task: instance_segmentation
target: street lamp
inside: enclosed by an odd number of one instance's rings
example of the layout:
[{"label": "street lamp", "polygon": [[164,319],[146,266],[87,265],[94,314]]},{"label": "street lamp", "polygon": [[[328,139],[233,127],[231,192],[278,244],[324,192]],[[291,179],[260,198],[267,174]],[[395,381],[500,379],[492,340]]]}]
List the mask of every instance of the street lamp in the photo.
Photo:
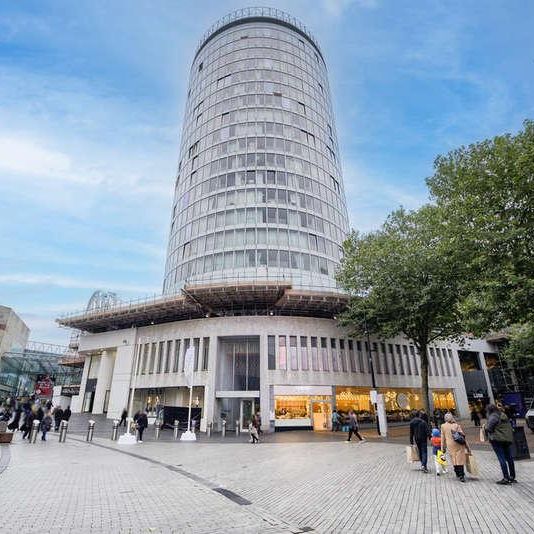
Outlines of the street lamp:
[{"label": "street lamp", "polygon": [[135,327],[135,333],[133,345],[134,355],[132,359],[132,368],[130,378],[130,395],[127,418],[127,429],[125,433],[119,437],[118,442],[119,445],[124,444],[133,444],[137,443],[136,435],[131,433],[133,403],[135,392],[138,363],[141,350],[141,344],[137,345],[138,329],[139,328]]},{"label": "street lamp", "polygon": [[[373,350],[371,345],[370,336],[367,323],[366,313],[364,309],[364,333],[366,337],[368,349],[368,359],[372,382],[372,387],[375,392],[377,391],[376,380],[374,369],[374,365],[372,355]],[[378,415],[377,403],[373,402],[375,413],[376,423],[378,435],[380,436],[380,425]]]}]

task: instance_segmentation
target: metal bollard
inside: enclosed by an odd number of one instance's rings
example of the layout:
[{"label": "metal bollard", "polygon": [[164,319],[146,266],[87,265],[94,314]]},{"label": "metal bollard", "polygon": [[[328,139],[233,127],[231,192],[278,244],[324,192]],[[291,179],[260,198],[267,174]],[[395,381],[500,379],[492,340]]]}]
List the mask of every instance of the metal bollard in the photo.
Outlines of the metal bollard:
[{"label": "metal bollard", "polygon": [[154,427],[155,425],[155,439],[158,440],[160,436],[161,426],[161,422],[158,418],[155,422]]},{"label": "metal bollard", "polygon": [[178,439],[179,427],[179,422],[178,420],[174,420],[173,429],[174,440],[176,440]]},{"label": "metal bollard", "polygon": [[224,418],[222,421],[222,437],[225,437],[226,433],[226,421]]},{"label": "metal bollard", "polygon": [[238,436],[239,438],[240,433],[240,429],[239,420],[236,420],[235,434],[237,438]]},{"label": "metal bollard", "polygon": [[92,441],[94,432],[95,425],[95,421],[93,420],[89,420],[88,423],[88,428],[86,437],[86,441],[88,442]]},{"label": "metal bollard", "polygon": [[39,429],[40,423],[42,423],[38,420],[34,420],[32,424],[32,427],[30,433],[29,439],[29,443],[35,444]]},{"label": "metal bollard", "polygon": [[209,422],[207,426],[206,433],[208,438],[212,437],[211,436],[212,430],[212,422]]},{"label": "metal bollard", "polygon": [[112,441],[116,441],[118,437],[119,421],[120,420],[115,419],[114,421],[113,419],[112,430],[111,439]]},{"label": "metal bollard", "polygon": [[60,428],[59,441],[60,443],[64,443],[66,441],[66,437],[68,428],[68,421],[64,420],[62,420],[60,424]]}]

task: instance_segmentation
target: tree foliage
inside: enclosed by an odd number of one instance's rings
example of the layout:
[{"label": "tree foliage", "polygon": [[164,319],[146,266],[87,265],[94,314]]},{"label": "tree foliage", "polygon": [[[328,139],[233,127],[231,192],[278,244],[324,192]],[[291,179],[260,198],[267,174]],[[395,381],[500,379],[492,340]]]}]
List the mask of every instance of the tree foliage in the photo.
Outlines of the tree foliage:
[{"label": "tree foliage", "polygon": [[337,280],[352,295],[347,310],[340,318],[340,322],[349,328],[354,336],[364,334],[367,326],[369,332],[385,338],[402,333],[412,340],[417,348],[421,359],[422,392],[426,409],[428,409],[428,360],[427,347],[434,339],[457,337],[462,333],[461,319],[457,307],[464,276],[463,269],[464,265],[443,235],[439,214],[434,206],[426,206],[412,213],[401,209],[392,213],[379,231],[363,235],[353,232],[344,243],[344,256]]},{"label": "tree foliage", "polygon": [[532,323],[534,317],[534,121],[525,121],[523,130],[514,136],[506,135],[458,149],[436,159],[434,175],[427,180],[431,195],[439,210],[444,236],[456,250],[461,251],[466,265],[465,289],[466,296],[462,304],[464,320],[470,331],[481,334],[517,323]]}]

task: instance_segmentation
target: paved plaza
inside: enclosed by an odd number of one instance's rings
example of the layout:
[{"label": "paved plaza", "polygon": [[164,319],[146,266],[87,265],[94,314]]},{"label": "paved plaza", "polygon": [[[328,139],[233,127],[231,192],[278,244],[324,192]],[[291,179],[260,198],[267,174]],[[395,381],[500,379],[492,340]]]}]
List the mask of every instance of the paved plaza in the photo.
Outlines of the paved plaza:
[{"label": "paved plaza", "polygon": [[120,447],[109,439],[98,435],[90,444],[80,435],[71,434],[63,445],[52,432],[48,441],[31,444],[22,441],[18,433],[12,446],[1,446],[0,471],[1,532],[33,533],[94,532],[169,532],[213,533],[234,532],[374,532],[395,533],[534,532],[534,461],[518,462],[518,485],[504,487],[496,485],[500,472],[494,454],[484,449],[476,452],[481,468],[481,476],[461,485],[451,474],[440,478],[432,474],[425,475],[406,463],[404,446],[399,443],[383,443],[374,440],[346,443],[341,435],[311,441],[301,440],[307,433],[291,433],[254,446],[248,443],[246,437],[190,443],[175,442],[167,440]]}]

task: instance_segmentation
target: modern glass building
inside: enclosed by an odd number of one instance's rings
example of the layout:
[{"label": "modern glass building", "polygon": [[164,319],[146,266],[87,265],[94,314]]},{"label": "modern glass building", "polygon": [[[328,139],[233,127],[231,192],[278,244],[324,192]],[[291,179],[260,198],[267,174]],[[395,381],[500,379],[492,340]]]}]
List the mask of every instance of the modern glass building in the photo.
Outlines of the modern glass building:
[{"label": "modern glass building", "polygon": [[163,293],[173,293],[192,281],[287,280],[295,286],[311,288],[335,288],[334,276],[341,254],[341,246],[348,229],[348,223],[335,124],[325,60],[317,43],[309,31],[293,18],[275,9],[251,8],[238,11],[219,21],[201,40],[192,63],[176,181]]},{"label": "modern glass building", "polygon": [[[335,320],[347,302],[347,296],[336,287],[335,276],[348,223],[334,119],[325,58],[312,34],[294,18],[275,9],[251,8],[232,13],[215,24],[200,41],[192,63],[178,167],[162,296],[133,302],[101,302],[58,320],[60,324],[83,331],[78,349],[85,360],[79,399],[72,404],[73,411],[107,412],[109,417],[119,416],[132,394],[135,410],[143,408],[170,421],[187,415],[188,394],[185,355],[190,346],[194,352],[193,405],[201,429],[239,426],[245,430],[253,412],[261,410],[264,431],[292,428],[328,430],[332,410],[357,410],[362,421],[371,420],[371,362],[391,421],[403,421],[410,409],[422,407],[419,356],[412,342],[401,336],[388,340],[354,340]],[[431,368],[430,384],[434,406],[467,414],[467,398],[455,343],[436,343],[429,350]],[[480,354],[495,351],[487,342],[467,339],[465,346]]]}]

